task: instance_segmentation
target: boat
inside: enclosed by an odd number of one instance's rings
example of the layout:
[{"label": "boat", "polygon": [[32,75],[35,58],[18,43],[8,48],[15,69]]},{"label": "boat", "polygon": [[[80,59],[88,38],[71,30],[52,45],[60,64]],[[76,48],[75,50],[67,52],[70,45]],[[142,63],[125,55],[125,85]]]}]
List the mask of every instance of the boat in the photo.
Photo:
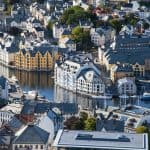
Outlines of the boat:
[{"label": "boat", "polygon": [[36,91],[28,91],[28,95],[31,97],[36,98],[38,96],[38,92]]},{"label": "boat", "polygon": [[142,100],[150,100],[150,92],[144,92],[142,98]]},{"label": "boat", "polygon": [[91,97],[95,99],[112,99],[112,96],[110,95],[92,95]]}]

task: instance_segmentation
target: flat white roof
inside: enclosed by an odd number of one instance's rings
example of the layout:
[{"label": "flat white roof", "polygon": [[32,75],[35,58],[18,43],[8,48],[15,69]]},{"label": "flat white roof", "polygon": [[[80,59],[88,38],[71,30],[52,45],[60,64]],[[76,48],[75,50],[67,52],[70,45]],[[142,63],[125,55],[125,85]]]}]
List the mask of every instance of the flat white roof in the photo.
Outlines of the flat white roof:
[{"label": "flat white roof", "polygon": [[135,134],[125,133],[121,133],[115,132],[117,133],[90,131],[64,130],[59,130],[53,144],[54,147],[73,148],[90,148],[99,149],[118,150],[116,149],[123,150],[148,150],[148,138],[147,134]]}]

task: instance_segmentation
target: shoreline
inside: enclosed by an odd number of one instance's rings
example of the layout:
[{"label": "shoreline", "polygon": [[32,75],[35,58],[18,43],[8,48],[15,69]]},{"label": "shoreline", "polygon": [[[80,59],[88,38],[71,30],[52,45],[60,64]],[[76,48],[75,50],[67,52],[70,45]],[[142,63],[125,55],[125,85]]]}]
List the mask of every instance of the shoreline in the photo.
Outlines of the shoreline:
[{"label": "shoreline", "polygon": [[0,62],[0,64],[4,66],[5,67],[9,68],[10,69],[21,71],[34,72],[52,72],[53,74],[54,70],[54,69],[49,70],[45,69],[38,70],[36,69],[31,69],[19,68],[15,67],[17,66],[9,65],[5,63]]}]

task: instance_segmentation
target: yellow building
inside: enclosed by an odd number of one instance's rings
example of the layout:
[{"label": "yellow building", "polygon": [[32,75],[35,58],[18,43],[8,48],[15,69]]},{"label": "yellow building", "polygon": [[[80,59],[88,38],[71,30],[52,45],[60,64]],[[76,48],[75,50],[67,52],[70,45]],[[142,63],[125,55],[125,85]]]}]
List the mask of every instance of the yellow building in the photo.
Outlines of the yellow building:
[{"label": "yellow building", "polygon": [[16,68],[21,70],[36,71],[51,71],[53,68],[55,61],[59,59],[60,55],[60,54],[56,48],[55,47],[51,47],[45,46],[41,45],[43,46],[36,47],[35,46],[33,50],[21,49],[17,54],[16,52],[15,59],[15,64]]},{"label": "yellow building", "polygon": [[119,79],[126,77],[133,77],[134,76],[134,72],[132,66],[127,64],[122,64],[124,65],[118,64],[117,64],[113,66],[110,71],[110,77],[113,83],[114,82],[115,82]]}]

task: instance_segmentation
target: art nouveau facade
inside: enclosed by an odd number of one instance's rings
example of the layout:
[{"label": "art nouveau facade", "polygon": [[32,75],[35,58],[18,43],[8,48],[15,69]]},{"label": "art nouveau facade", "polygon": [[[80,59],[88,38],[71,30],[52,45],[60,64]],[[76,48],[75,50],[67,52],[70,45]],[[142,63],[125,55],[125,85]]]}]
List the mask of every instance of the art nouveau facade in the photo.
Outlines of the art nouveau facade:
[{"label": "art nouveau facade", "polygon": [[105,86],[101,78],[101,73],[91,61],[87,60],[83,63],[75,62],[71,60],[67,60],[60,64],[56,63],[55,66],[55,84],[59,86],[74,92],[80,93],[93,94],[97,95],[102,94],[105,92]]}]

